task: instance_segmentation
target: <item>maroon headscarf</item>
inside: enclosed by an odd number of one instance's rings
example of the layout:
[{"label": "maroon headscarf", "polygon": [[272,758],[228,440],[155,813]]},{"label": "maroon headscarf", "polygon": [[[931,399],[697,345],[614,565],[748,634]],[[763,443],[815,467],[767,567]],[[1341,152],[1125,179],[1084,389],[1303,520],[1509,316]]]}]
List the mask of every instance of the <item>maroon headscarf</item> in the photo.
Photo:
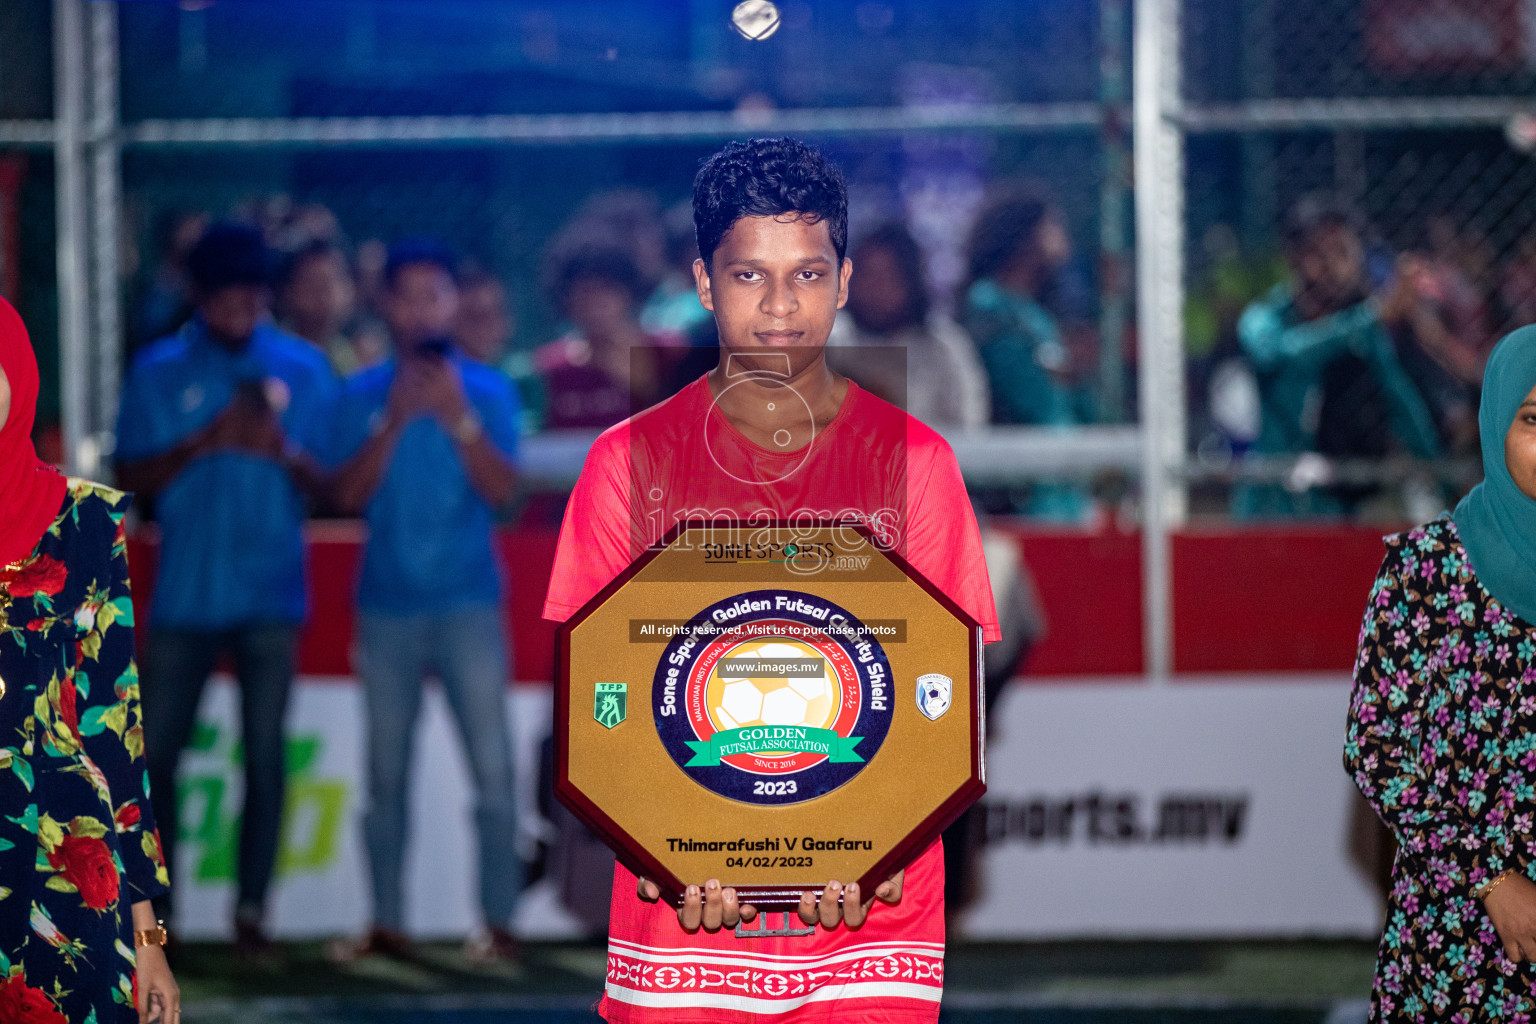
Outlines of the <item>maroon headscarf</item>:
[{"label": "maroon headscarf", "polygon": [[11,395],[9,413],[0,429],[0,568],[27,558],[56,518],[64,500],[67,481],[55,468],[38,458],[31,437],[40,383],[37,363],[26,328],[13,306],[0,298],[0,367],[8,381]]}]

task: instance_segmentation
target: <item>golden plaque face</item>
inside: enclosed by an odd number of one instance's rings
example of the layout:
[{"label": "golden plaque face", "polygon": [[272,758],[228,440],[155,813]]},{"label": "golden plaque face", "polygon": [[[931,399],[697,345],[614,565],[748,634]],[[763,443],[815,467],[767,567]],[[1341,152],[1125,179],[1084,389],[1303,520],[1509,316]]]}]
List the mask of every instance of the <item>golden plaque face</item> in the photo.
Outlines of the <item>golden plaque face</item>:
[{"label": "golden plaque face", "polygon": [[863,527],[828,523],[683,523],[560,627],[556,723],[556,791],[561,800],[614,848],[623,862],[679,898],[684,886],[716,878],[766,910],[791,906],[830,879],[857,880],[867,892],[904,866],[982,793],[981,627],[898,556],[881,548]]}]

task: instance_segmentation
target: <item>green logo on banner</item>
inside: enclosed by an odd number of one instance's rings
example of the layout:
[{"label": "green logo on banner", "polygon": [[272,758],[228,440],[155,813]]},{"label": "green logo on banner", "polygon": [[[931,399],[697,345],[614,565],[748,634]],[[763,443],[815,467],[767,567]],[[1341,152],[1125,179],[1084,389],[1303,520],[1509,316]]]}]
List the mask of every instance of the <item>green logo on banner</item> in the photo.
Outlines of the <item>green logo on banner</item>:
[{"label": "green logo on banner", "polygon": [[625,720],[627,711],[627,683],[608,683],[600,682],[595,684],[594,715],[595,720],[606,728],[611,729]]},{"label": "green logo on banner", "polygon": [[[188,748],[192,755],[177,784],[180,838],[196,852],[185,852],[195,884],[230,882],[236,880],[241,766],[244,760],[239,731],[218,720],[202,719],[197,724]],[[321,766],[326,735],[320,733],[293,733],[285,740],[286,798],[276,872],[278,879],[304,874],[324,874],[338,861],[341,839],[345,836],[351,792],[348,780],[323,774]]]},{"label": "green logo on banner", "polygon": [[826,754],[832,763],[860,763],[864,760],[854,749],[863,737],[842,737],[833,730],[800,726],[754,726],[716,732],[706,741],[685,740],[695,754],[684,767],[717,766],[722,757],[748,753],[783,752]]}]

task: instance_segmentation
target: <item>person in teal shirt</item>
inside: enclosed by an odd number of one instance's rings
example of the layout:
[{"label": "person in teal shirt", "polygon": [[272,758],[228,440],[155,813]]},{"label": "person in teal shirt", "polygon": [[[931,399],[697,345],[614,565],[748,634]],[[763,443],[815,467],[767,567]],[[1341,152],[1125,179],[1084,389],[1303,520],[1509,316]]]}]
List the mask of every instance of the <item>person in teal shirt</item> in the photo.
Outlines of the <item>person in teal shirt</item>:
[{"label": "person in teal shirt", "polygon": [[[1046,198],[1030,189],[1012,189],[992,198],[979,212],[967,246],[967,277],[959,301],[962,324],[972,336],[989,382],[993,423],[1066,427],[1084,421],[1071,388],[1069,358],[1057,320],[1048,309],[1046,297],[1071,255],[1071,246],[1062,216]],[[1049,482],[1036,484],[1017,506],[1025,514],[1044,519],[1073,521],[1083,519],[1089,508],[1088,497],[1080,488]]]},{"label": "person in teal shirt", "polygon": [[[1393,437],[1409,454],[1426,459],[1438,457],[1442,446],[1428,406],[1399,359],[1389,326],[1402,318],[1415,298],[1412,281],[1401,274],[1383,298],[1372,297],[1367,277],[1365,251],[1354,215],[1347,207],[1328,197],[1307,197],[1288,214],[1285,232],[1285,255],[1292,277],[1246,307],[1237,327],[1240,346],[1254,372],[1260,396],[1261,425],[1253,451],[1266,455],[1297,454],[1318,450],[1318,425],[1325,373],[1334,361],[1351,358],[1361,362],[1380,388]],[[1245,485],[1234,491],[1233,514],[1241,518],[1325,514],[1342,510],[1332,496],[1313,490],[1295,493],[1273,484]]]}]

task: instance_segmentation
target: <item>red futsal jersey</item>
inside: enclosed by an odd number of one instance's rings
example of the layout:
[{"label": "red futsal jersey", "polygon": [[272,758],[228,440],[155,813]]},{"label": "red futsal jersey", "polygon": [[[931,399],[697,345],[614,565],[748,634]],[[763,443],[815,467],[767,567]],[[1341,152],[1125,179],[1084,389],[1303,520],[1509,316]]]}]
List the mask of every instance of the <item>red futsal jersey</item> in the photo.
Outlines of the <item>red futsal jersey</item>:
[{"label": "red futsal jersey", "polygon": [[[806,447],[787,452],[767,450],[742,436],[716,407],[707,378],[697,379],[673,397],[601,434],[587,458],[565,514],[543,616],[564,622],[679,520],[858,519],[982,624],[986,643],[998,640],[998,628],[977,526],[953,453],[937,432],[850,382],[840,410]],[[907,868],[903,898],[896,907],[875,903],[864,926],[780,937],[740,938],[732,931],[685,933],[669,905],[638,900],[634,875],[620,865],[614,873],[606,986],[599,1013],[615,1024],[718,1022],[790,1024],[817,1021],[929,1024],[937,1019],[944,976],[943,852],[936,841]],[[762,915],[769,927],[781,926],[779,913]]]}]

